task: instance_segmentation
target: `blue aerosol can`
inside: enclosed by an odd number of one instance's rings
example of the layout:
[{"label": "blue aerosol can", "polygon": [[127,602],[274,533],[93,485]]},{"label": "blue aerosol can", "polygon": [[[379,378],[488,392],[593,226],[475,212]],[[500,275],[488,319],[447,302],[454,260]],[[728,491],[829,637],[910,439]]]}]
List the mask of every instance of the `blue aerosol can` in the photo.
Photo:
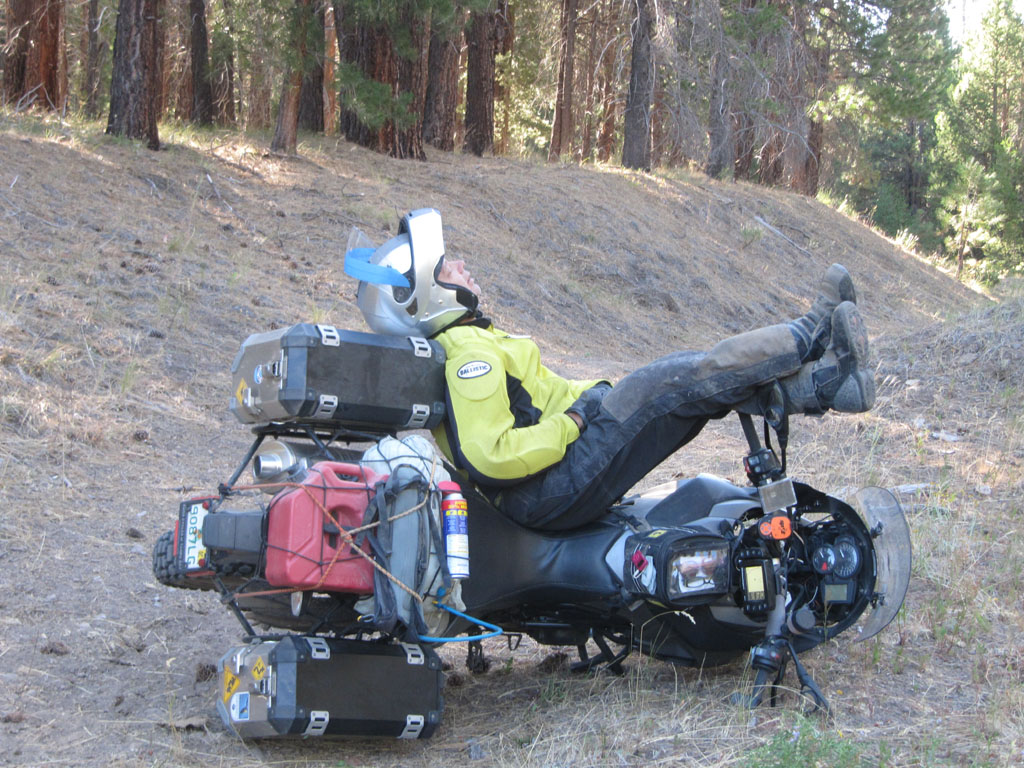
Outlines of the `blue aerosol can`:
[{"label": "blue aerosol can", "polygon": [[438,484],[442,495],[441,506],[448,568],[453,579],[468,579],[469,572],[468,504],[456,482],[446,481]]}]

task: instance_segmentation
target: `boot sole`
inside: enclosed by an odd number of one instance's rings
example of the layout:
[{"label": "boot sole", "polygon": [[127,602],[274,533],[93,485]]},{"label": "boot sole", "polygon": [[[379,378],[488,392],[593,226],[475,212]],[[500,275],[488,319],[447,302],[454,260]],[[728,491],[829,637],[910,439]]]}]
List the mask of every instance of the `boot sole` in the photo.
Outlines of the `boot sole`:
[{"label": "boot sole", "polygon": [[874,378],[870,372],[865,370],[856,370],[845,379],[833,398],[831,408],[837,412],[854,413],[861,413],[869,411],[875,404],[876,394]]},{"label": "boot sole", "polygon": [[867,363],[869,355],[869,341],[867,331],[861,315],[856,305],[846,300],[837,307],[832,316],[832,345],[836,354],[840,359],[847,356],[851,359],[853,370]]},{"label": "boot sole", "polygon": [[847,301],[856,303],[856,291],[853,284],[852,278],[846,268],[842,265],[837,263],[831,265],[827,270],[825,274],[825,282],[835,287],[838,295],[838,304]]}]

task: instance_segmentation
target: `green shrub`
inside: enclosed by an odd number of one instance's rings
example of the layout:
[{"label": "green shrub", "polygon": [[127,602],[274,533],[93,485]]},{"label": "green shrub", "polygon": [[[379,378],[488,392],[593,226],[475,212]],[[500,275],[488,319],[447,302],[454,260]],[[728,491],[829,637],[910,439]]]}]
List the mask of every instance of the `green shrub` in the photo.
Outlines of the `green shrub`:
[{"label": "green shrub", "polygon": [[879,188],[876,198],[875,207],[872,213],[872,220],[876,226],[890,236],[894,236],[902,230],[908,230],[913,223],[913,215],[901,191],[894,185],[884,182]]},{"label": "green shrub", "polygon": [[750,753],[741,764],[745,768],[816,768],[821,765],[833,768],[856,768],[863,763],[861,754],[852,742],[843,740],[837,733],[820,729],[811,719],[799,718],[789,726],[780,728],[768,743]]}]

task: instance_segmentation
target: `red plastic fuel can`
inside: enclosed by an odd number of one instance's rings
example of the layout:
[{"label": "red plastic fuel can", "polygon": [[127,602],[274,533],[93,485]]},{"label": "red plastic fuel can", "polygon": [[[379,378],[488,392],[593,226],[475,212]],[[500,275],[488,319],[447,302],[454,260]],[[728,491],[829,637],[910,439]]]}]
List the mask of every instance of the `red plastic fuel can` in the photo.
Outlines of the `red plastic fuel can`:
[{"label": "red plastic fuel can", "polygon": [[383,477],[360,465],[337,462],[319,462],[311,468],[301,485],[275,497],[268,512],[267,548],[265,574],[267,580],[272,586],[366,594],[373,593],[374,569],[371,562],[353,550],[342,530],[361,526],[367,505],[374,495],[374,487]]}]

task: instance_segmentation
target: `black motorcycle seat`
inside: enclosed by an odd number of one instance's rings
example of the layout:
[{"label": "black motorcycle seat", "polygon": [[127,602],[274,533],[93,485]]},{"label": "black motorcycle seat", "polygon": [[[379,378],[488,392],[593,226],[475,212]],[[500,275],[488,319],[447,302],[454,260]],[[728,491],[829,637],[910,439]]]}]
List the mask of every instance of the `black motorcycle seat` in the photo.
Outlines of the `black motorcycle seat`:
[{"label": "black motorcycle seat", "polygon": [[604,555],[621,533],[621,524],[600,521],[574,530],[550,532],[525,528],[505,516],[478,493],[468,489],[466,493],[469,509],[470,562],[471,576],[463,585],[462,595],[469,611],[478,606],[494,610],[526,603],[556,605],[563,603],[618,595],[619,589],[604,561]]},{"label": "black motorcycle seat", "polygon": [[645,518],[653,527],[684,525],[708,516],[715,505],[723,502],[734,501],[749,502],[754,506],[758,505],[757,489],[737,486],[721,478],[709,475],[701,475],[679,484],[675,491],[663,498],[648,499],[642,495],[632,498],[634,508],[631,513]]}]

